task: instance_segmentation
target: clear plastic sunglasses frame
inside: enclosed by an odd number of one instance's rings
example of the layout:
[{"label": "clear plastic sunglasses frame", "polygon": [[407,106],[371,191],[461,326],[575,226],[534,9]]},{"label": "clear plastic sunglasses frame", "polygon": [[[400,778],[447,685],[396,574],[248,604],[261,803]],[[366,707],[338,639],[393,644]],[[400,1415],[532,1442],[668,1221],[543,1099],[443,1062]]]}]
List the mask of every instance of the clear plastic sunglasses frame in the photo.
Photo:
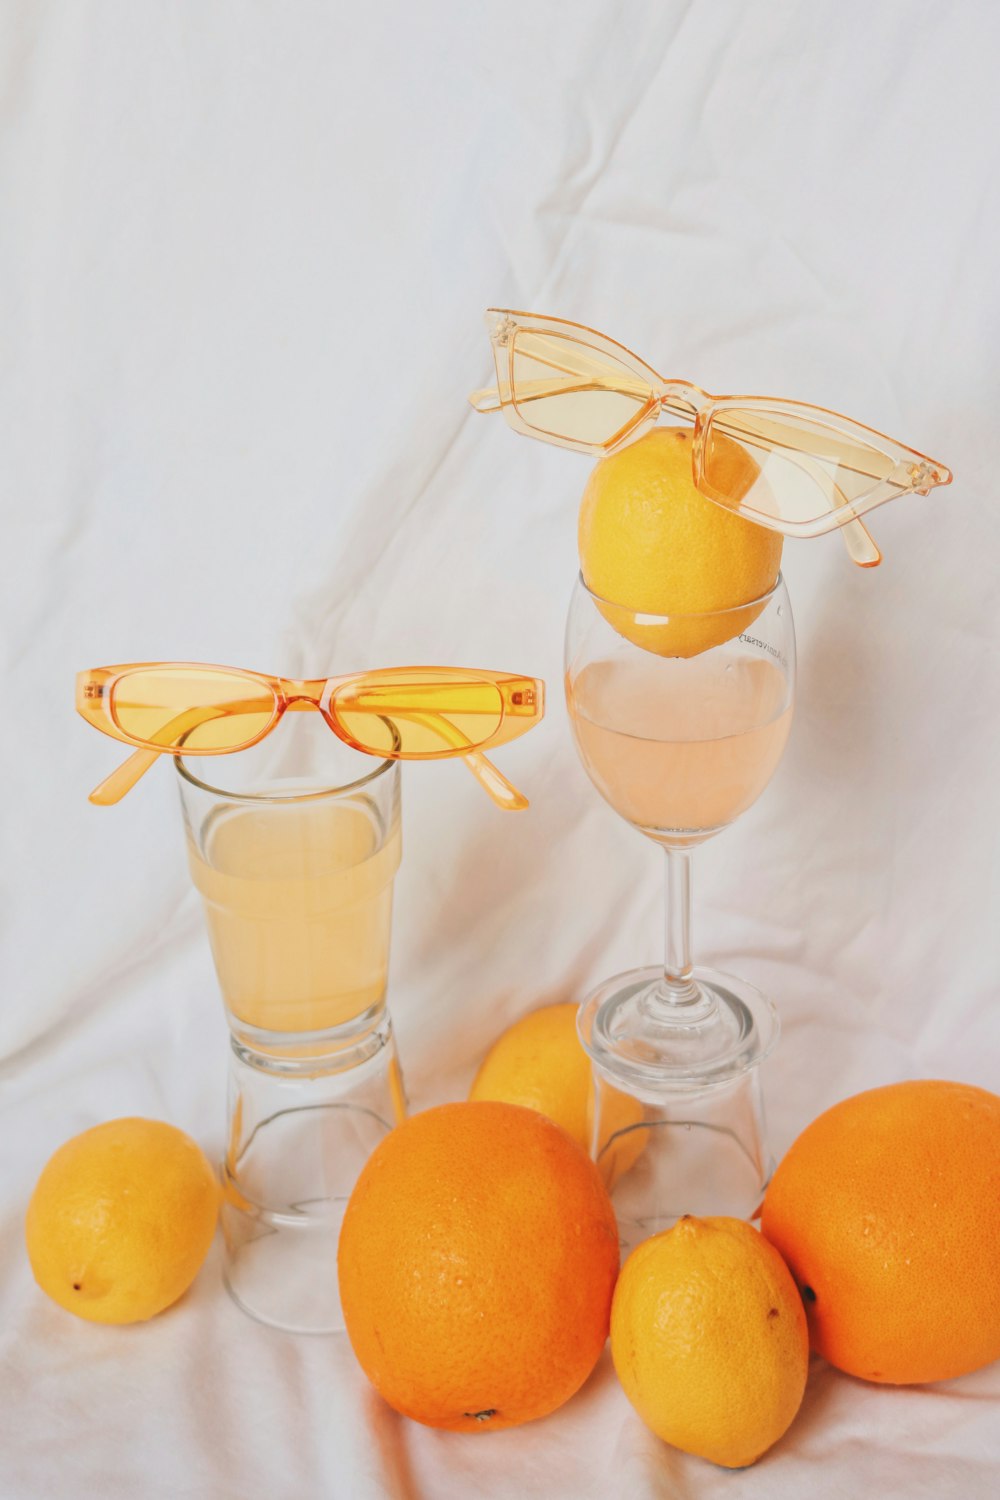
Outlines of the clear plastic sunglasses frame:
[{"label": "clear plastic sunglasses frame", "polygon": [[[497,386],[474,391],[468,399],[482,413],[502,410],[508,425],[525,435],[603,458],[643,436],[665,414],[671,421],[692,425],[692,478],[706,499],[792,537],[815,537],[840,528],[851,559],[860,566],[877,566],[882,555],[859,517],[889,500],[952,482],[946,466],[874,429],[820,406],[777,398],[740,395],[714,396],[686,380],[665,378],[625,346],[584,325],[544,315],[494,307],[486,316],[496,370]],[[750,458],[750,470],[731,461],[735,444]],[[733,478],[754,471],[758,478],[734,486]]]}]

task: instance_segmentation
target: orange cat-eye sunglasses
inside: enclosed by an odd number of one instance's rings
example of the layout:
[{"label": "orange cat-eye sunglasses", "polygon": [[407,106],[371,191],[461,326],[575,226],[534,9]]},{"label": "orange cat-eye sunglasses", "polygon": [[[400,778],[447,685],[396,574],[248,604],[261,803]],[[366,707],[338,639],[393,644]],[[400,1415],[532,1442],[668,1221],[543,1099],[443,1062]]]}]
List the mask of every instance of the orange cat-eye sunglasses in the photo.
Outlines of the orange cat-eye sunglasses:
[{"label": "orange cat-eye sunglasses", "polygon": [[846,416],[808,403],[761,396],[713,396],[684,379],[667,379],[623,345],[587,326],[547,315],[495,308],[486,314],[496,373],[496,386],[472,392],[468,400],[480,413],[502,410],[508,425],[527,436],[601,457],[612,454],[648,431],[661,418],[692,429],[692,481],[704,497],[761,525],[794,537],[813,537],[840,528],[851,559],[863,568],[878,565],[882,555],[859,517],[889,500],[952,482],[946,465]]}]

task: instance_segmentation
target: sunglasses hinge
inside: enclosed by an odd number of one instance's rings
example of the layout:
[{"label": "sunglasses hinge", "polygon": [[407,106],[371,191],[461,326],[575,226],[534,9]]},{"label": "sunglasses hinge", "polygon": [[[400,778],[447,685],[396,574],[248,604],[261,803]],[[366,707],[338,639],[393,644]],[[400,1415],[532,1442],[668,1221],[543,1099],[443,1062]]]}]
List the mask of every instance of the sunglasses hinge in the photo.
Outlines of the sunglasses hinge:
[{"label": "sunglasses hinge", "polygon": [[508,317],[496,326],[493,333],[493,337],[496,344],[500,347],[505,348],[509,341],[511,336],[515,330],[516,326],[513,320]]},{"label": "sunglasses hinge", "polygon": [[937,470],[924,461],[918,465],[912,465],[910,469],[910,482],[917,491],[922,494],[928,494],[931,487],[940,482],[940,476]]}]

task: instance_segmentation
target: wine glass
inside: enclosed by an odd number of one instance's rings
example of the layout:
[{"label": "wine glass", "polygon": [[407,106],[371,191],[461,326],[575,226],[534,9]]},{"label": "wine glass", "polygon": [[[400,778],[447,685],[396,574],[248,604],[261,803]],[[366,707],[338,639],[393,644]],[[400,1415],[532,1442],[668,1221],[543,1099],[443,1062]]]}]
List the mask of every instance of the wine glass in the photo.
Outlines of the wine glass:
[{"label": "wine glass", "polygon": [[[692,962],[690,942],[690,865],[693,848],[729,825],[759,797],[777,767],[789,735],[794,701],[795,648],[792,612],[781,576],[765,596],[731,609],[699,614],[641,614],[597,596],[579,577],[570,605],[566,639],[566,699],[578,752],[591,781],[616,812],[666,851],[666,944],[664,965],[634,969],[606,980],[582,1003],[579,1032],[594,1066],[595,1098],[593,1152],[618,1198],[630,1199],[625,1216],[644,1233],[666,1226],[683,1212],[754,1214],[772,1167],[764,1143],[758,1067],[778,1039],[778,1017],[772,1002],[746,981]],[[638,1101],[631,1115],[621,1111],[620,1094]]]}]

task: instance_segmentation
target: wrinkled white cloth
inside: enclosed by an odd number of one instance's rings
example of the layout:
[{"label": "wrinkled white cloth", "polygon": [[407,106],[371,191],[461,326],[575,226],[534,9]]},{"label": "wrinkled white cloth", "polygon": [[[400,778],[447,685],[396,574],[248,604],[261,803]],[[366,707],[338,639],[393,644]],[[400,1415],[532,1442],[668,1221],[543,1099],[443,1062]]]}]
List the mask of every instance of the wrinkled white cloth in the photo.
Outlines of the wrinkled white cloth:
[{"label": "wrinkled white cloth", "polygon": [[35,1288],[22,1245],[23,1210],[40,1167],[59,1142],[96,1121],[130,1112],[169,1118],[220,1155],[227,1040],[204,931],[186,869],[172,774],[159,765],[117,809],[92,808],[85,795],[117,762],[117,749],[73,715],[73,672],[103,662],[186,657],[309,676],[424,659],[503,667],[546,676],[551,708],[543,726],[496,757],[533,800],[525,815],[499,814],[459,765],[408,766],[389,996],[414,1104],[461,1097],[483,1049],[514,1017],[661,952],[660,857],[601,803],[575,758],[560,697],[562,629],[576,566],[575,514],[588,460],[520,438],[464,403],[490,370],[481,312],[492,302],[579,318],[619,338],[664,371],[716,390],[786,394],[843,410],[950,463],[954,486],[873,513],[884,566],[854,569],[836,538],[785,545],[801,663],[796,718],[786,758],[760,803],[695,859],[696,951],[774,994],[785,1030],[765,1076],[771,1142],[778,1155],[821,1108],[863,1087],[920,1075],[998,1086],[998,381],[998,12],[989,0],[789,0],[362,5],[306,0],[8,0],[0,12],[0,386],[4,682],[0,1060],[0,1500],[202,1500],[743,1497],[988,1496],[997,1488],[999,1366],[935,1389],[867,1387],[815,1361],[801,1417],[778,1448],[738,1479],[664,1446],[645,1429],[617,1387],[607,1354],[584,1392],[549,1420],[498,1436],[441,1435],[397,1417],[371,1391],[343,1338],[293,1338],[255,1326],[221,1292],[218,1244],[190,1296],[149,1326],[101,1329],[67,1317]]}]

